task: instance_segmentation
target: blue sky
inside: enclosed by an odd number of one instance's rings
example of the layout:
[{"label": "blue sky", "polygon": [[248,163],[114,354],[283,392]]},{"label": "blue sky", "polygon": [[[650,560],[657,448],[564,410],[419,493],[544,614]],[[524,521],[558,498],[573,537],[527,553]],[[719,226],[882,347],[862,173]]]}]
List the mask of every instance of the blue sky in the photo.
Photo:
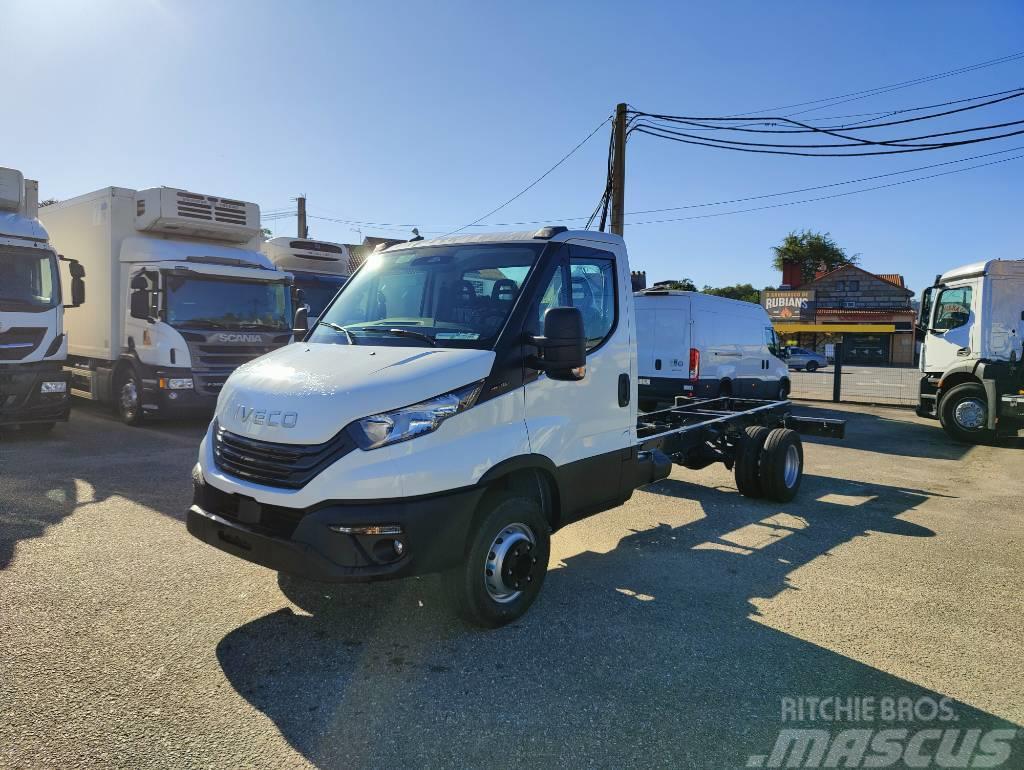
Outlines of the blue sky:
[{"label": "blue sky", "polygon": [[[475,220],[539,176],[624,101],[646,111],[706,115],[732,114],[853,92],[1023,51],[1024,4],[1013,2],[456,3],[236,2],[89,0],[3,0],[0,47],[7,62],[6,115],[0,126],[0,162],[40,180],[43,197],[69,197],[109,185],[140,188],[162,184],[257,201],[266,210],[288,208],[292,197],[306,192],[312,215],[384,223],[417,223],[422,231],[445,231]],[[915,291],[951,265],[989,257],[1024,257],[1024,159],[928,181],[833,200],[692,221],[626,227],[633,266],[654,279],[688,276],[699,284],[777,284],[769,249],[793,228],[826,230],[875,272],[904,272]],[[732,153],[634,136],[628,151],[626,211],[702,203],[824,184],[1022,145],[1024,136],[965,148],[880,158],[807,159]],[[603,130],[549,177],[489,221],[548,220],[589,215],[603,187],[608,134]],[[808,117],[888,110],[1024,86],[1023,60],[812,113]],[[1024,104],[1015,103],[946,124],[954,127],[1024,118]],[[311,219],[312,236],[341,241],[358,240],[354,225]],[[362,234],[399,235],[407,231],[362,225]],[[295,219],[272,222],[277,234],[293,234]],[[741,205],[662,217],[745,208]]]}]

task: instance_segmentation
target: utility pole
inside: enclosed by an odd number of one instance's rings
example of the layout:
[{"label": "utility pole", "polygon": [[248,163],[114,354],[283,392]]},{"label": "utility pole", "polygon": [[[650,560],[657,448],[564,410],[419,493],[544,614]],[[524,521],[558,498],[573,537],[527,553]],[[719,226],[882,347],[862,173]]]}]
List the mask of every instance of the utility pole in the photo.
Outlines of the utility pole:
[{"label": "utility pole", "polygon": [[625,150],[626,144],[626,122],[627,104],[621,102],[616,108],[613,143],[613,161],[611,187],[611,233],[622,236],[624,229]]},{"label": "utility pole", "polygon": [[297,234],[300,239],[308,239],[308,231],[306,209],[306,198],[304,194],[296,199],[297,203],[298,230]]}]

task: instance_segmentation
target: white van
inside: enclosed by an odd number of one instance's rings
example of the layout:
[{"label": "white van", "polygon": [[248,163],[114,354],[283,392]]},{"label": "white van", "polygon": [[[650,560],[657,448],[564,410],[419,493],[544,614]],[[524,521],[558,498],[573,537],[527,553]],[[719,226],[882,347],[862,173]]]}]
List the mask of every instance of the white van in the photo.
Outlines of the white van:
[{"label": "white van", "polygon": [[725,396],[771,399],[786,399],[790,386],[787,364],[777,354],[782,350],[766,311],[760,305],[696,292],[649,289],[635,293],[638,334],[639,394],[641,408],[652,409],[661,403],[669,402],[680,393],[697,398]]}]

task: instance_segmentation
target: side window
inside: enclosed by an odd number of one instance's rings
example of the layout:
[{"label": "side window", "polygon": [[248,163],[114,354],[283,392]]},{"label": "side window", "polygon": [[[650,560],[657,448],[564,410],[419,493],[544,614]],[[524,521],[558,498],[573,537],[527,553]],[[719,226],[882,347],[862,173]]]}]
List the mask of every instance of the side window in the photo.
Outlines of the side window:
[{"label": "side window", "polygon": [[942,330],[950,330],[966,325],[969,319],[972,299],[972,287],[960,287],[962,288],[945,289],[939,295],[936,305],[934,328]]},{"label": "side window", "polygon": [[766,346],[772,355],[778,356],[779,352],[779,347],[777,338],[773,327],[769,326],[764,328],[764,337]]},{"label": "side window", "polygon": [[588,352],[601,345],[615,328],[617,317],[617,295],[614,257],[606,251],[572,245],[570,249],[570,272],[571,304],[579,309],[583,317]]},{"label": "side window", "polygon": [[564,307],[569,305],[567,294],[565,289],[564,270],[560,265],[555,271],[538,302],[536,312],[529,322],[529,331],[533,334],[540,335],[543,331],[543,321],[545,313],[548,309],[555,307]]}]

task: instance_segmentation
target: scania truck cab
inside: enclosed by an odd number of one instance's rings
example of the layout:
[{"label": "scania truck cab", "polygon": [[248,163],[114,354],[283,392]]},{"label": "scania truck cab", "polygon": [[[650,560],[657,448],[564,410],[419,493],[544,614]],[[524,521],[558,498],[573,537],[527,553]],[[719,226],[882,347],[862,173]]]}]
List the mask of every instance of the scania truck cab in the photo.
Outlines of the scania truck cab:
[{"label": "scania truck cab", "polygon": [[985,442],[1000,434],[1015,435],[1024,425],[1024,260],[1005,260],[997,259],[961,266],[937,277],[934,285],[925,290],[921,302],[919,330],[923,338],[920,357],[919,415],[938,418],[947,434],[955,440],[967,443]]},{"label": "scania truck cab", "polygon": [[303,238],[277,237],[264,242],[261,247],[263,252],[277,268],[293,274],[295,290],[307,310],[308,322],[315,322],[349,277],[350,251],[347,245]]},{"label": "scania truck cab", "polygon": [[661,411],[638,415],[636,327],[629,264],[621,237],[549,226],[536,232],[456,237],[400,244],[371,255],[334,299],[304,340],[241,367],[225,383],[193,473],[194,502],[187,516],[189,532],[212,546],[271,568],[318,581],[351,582],[442,572],[447,592],[463,616],[483,626],[501,625],[521,615],[536,597],[547,569],[551,532],[581,518],[624,503],[636,487],[666,477],[673,461],[694,469],[720,461],[735,469],[740,490],[746,495],[791,500],[800,485],[804,456],[796,428],[840,436],[842,423],[819,420],[798,424],[786,402],[732,398],[690,399]]},{"label": "scania truck cab", "polygon": [[76,255],[89,271],[90,304],[67,315],[71,336],[68,360],[73,395],[112,404],[124,422],[133,426],[150,417],[211,413],[223,383],[235,368],[293,340],[290,275],[276,269],[259,250],[260,214],[256,204],[165,187],[142,190],[109,187],[46,207],[40,213],[57,248]]},{"label": "scania truck cab", "polygon": [[62,259],[70,265],[71,305],[80,305],[84,300],[83,270],[75,260],[61,258],[50,244],[47,233],[38,220],[38,183],[24,178],[18,170],[0,167],[0,426],[18,425],[26,432],[45,432],[69,416],[67,377],[63,370],[69,341],[64,326],[64,303],[59,266]]}]

